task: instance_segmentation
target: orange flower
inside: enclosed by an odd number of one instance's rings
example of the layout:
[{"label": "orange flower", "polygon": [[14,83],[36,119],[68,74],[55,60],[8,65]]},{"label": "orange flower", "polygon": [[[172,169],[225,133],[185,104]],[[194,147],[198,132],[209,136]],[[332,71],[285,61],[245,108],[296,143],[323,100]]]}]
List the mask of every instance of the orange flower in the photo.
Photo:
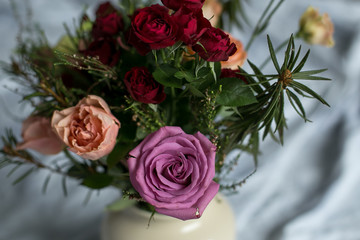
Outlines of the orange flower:
[{"label": "orange flower", "polygon": [[219,21],[223,8],[221,3],[217,0],[206,0],[202,8],[204,17],[211,20],[210,21],[210,22],[212,26],[216,27]]},{"label": "orange flower", "polygon": [[311,6],[309,6],[300,19],[299,23],[300,29],[298,35],[304,39],[307,42],[311,44],[318,44],[330,47],[334,46],[334,42],[333,37],[334,27],[327,13],[325,13],[321,16],[319,13],[319,11]]},{"label": "orange flower", "polygon": [[232,56],[231,55],[227,61],[222,61],[221,64],[222,68],[225,68],[238,69],[238,66],[242,66],[245,60],[246,60],[247,54],[243,47],[243,46],[242,42],[236,39],[232,36],[229,33],[230,41],[234,43],[235,43],[237,50]]}]

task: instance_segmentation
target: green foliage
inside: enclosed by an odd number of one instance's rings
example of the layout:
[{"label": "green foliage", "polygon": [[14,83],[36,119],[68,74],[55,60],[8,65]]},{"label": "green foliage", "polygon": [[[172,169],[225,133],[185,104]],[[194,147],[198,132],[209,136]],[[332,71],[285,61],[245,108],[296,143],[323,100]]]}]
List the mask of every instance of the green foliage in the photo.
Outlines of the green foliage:
[{"label": "green foliage", "polygon": [[257,101],[251,90],[241,79],[235,78],[222,78],[218,83],[221,89],[219,94],[216,99],[216,102],[221,105],[226,106],[236,107],[245,106],[251,104],[256,103]]}]

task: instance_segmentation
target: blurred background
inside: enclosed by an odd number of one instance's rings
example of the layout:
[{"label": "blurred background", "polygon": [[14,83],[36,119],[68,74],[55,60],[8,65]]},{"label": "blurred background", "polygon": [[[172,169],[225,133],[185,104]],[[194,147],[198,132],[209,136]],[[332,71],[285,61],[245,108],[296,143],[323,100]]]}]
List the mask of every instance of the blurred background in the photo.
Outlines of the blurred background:
[{"label": "blurred background", "polygon": [[[268,55],[266,40],[266,32],[270,35],[274,45],[278,45],[298,30],[298,20],[308,6],[312,5],[322,13],[327,12],[335,26],[335,47],[329,48],[309,45],[299,40],[296,44],[302,44],[304,51],[311,48],[311,55],[304,69],[314,69],[329,68],[323,75],[332,79],[332,82],[318,81],[309,82],[309,85],[327,100],[331,109],[311,99],[303,102],[312,123],[305,123],[292,109],[289,103],[286,107],[288,128],[285,134],[285,144],[282,146],[269,139],[262,142],[258,171],[239,189],[238,193],[228,196],[235,213],[236,219],[238,240],[263,240],[267,239],[306,240],[310,239],[323,240],[356,240],[360,238],[360,107],[360,0],[343,0],[285,1],[273,18],[265,33],[257,38],[248,53],[248,58],[256,64],[261,64]],[[22,172],[20,171],[7,178],[10,168],[2,168],[0,172],[0,240],[43,240],[54,239],[94,240],[100,238],[100,228],[105,206],[120,196],[117,190],[108,189],[93,193],[87,205],[83,204],[89,190],[68,179],[68,197],[64,196],[61,186],[62,179],[55,176],[51,178],[46,194],[42,194],[42,185],[48,174],[46,171],[39,171],[13,187],[12,183]],[[88,12],[91,17],[100,0],[66,0],[58,1],[36,0],[15,0],[19,11],[19,18],[25,19],[27,5],[32,9],[32,19],[41,25],[50,43],[55,44],[65,32],[63,23],[73,27],[73,19],[78,19],[85,5],[89,6]],[[0,72],[0,132],[2,136],[5,132],[5,128],[12,128],[17,136],[20,136],[21,123],[30,113],[32,109],[18,105],[21,97],[7,89],[14,89],[18,86],[5,74]],[[13,13],[10,1],[0,0],[0,60],[8,62],[16,44],[16,39],[19,28]],[[252,28],[268,2],[267,0],[245,1],[244,6],[251,26],[245,26],[243,30],[231,28],[232,35],[246,44],[249,40]],[[253,168],[250,158],[243,155],[232,176],[242,176]],[[273,74],[276,69],[269,63],[264,69],[265,73]],[[249,69],[246,63],[243,68]]]}]

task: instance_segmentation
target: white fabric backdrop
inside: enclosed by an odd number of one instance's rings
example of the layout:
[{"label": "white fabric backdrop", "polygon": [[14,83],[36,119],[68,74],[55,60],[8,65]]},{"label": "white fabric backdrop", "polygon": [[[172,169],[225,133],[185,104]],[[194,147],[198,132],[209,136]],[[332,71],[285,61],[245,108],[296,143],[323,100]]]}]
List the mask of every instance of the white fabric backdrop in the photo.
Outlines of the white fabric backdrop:
[{"label": "white fabric backdrop", "polygon": [[[309,69],[330,68],[324,75],[333,79],[332,83],[326,82],[311,82],[311,86],[325,97],[332,107],[328,108],[313,100],[305,101],[308,116],[314,122],[305,124],[288,105],[287,117],[289,129],[285,134],[285,145],[281,146],[268,140],[262,143],[262,153],[259,163],[259,169],[236,194],[229,197],[236,216],[238,240],[263,240],[267,239],[300,240],[355,240],[360,239],[360,187],[360,158],[360,67],[360,1],[342,0],[290,1],[285,2],[271,22],[268,30],[275,45],[281,42],[297,29],[298,19],[307,6],[312,4],[323,12],[328,12],[335,25],[335,47],[331,49],[319,46],[312,46],[302,43],[304,49],[311,48],[310,60],[305,67]],[[6,178],[10,168],[0,169],[0,239],[28,240],[57,239],[99,239],[100,224],[104,206],[114,200],[118,195],[116,190],[108,189],[94,195],[86,206],[81,205],[88,190],[69,180],[69,197],[64,197],[61,188],[61,179],[53,176],[46,195],[41,194],[41,186],[48,173],[42,170],[36,175],[32,175],[25,181],[15,186],[10,185],[17,175]],[[34,20],[40,23],[51,43],[55,43],[63,32],[62,22],[72,25],[72,19],[78,17],[84,3],[94,6],[98,1],[94,0],[73,1],[69,0],[57,1],[35,0],[25,1],[16,0],[22,10],[26,1],[32,8]],[[4,134],[4,129],[9,127],[15,129],[15,134],[20,134],[21,122],[30,112],[29,108],[22,109],[17,103],[20,98],[3,87],[4,84],[10,87],[15,86],[7,76],[0,74],[0,134]],[[0,5],[0,60],[7,61],[16,43],[17,25],[12,15],[9,1],[1,0]],[[248,54],[251,61],[259,64],[268,55],[265,34],[257,39]],[[264,0],[256,0],[247,5],[247,12],[253,25],[268,1]],[[242,175],[251,169],[251,161],[245,155],[233,175]],[[249,32],[233,31],[234,36],[247,43],[249,36]],[[273,74],[274,68],[269,64],[264,72]]]}]

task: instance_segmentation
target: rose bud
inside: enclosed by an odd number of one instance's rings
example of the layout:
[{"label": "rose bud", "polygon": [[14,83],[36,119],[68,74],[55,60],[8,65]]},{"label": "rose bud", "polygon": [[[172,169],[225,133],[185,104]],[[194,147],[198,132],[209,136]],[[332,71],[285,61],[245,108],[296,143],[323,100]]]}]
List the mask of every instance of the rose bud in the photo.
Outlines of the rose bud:
[{"label": "rose bud", "polygon": [[334,46],[334,42],[333,37],[334,28],[329,16],[325,13],[321,16],[318,11],[319,10],[312,8],[314,7],[309,6],[300,19],[299,23],[300,27],[299,31],[298,36],[302,37],[304,40],[310,44],[318,44],[330,47]]},{"label": "rose bud", "polygon": [[203,17],[202,10],[200,9],[193,11],[186,7],[182,7],[173,15],[174,19],[178,24],[180,28],[180,31],[183,33],[180,38],[185,44],[190,45],[194,45],[205,31],[212,26],[211,25],[210,23],[207,19]]},{"label": "rose bud", "polygon": [[144,103],[151,103],[156,104],[160,103],[165,100],[166,96],[164,92],[164,88],[160,83],[156,82],[152,75],[146,67],[133,67],[130,71],[125,74],[124,81],[128,91],[134,100]]},{"label": "rose bud", "polygon": [[101,97],[90,95],[81,100],[75,107],[71,107],[63,110],[54,112],[52,118],[51,125],[58,135],[69,148],[69,150],[86,159],[96,160],[110,153],[115,145],[120,123],[112,114],[106,102]]},{"label": "rose bud", "polygon": [[230,68],[235,70],[238,69],[238,66],[242,66],[247,56],[247,54],[243,47],[243,46],[242,42],[234,38],[229,34],[230,41],[234,43],[235,43],[237,49],[235,53],[231,56],[229,58],[227,61],[222,61],[221,64],[222,68]]},{"label": "rose bud", "polygon": [[123,21],[123,19],[119,12],[108,2],[101,4],[98,8],[96,12],[96,18],[92,31],[92,36],[96,39],[98,38],[112,36],[117,34],[118,32],[122,30],[124,26]]},{"label": "rose bud", "polygon": [[223,8],[222,9],[222,4],[217,0],[206,0],[202,8],[204,17],[208,19],[213,27],[216,27],[219,21],[219,19],[221,16]]},{"label": "rose bud", "polygon": [[128,38],[128,43],[132,45],[137,49],[140,54],[145,55],[151,50],[156,49],[161,49],[170,46],[174,45],[178,38],[179,33],[178,30],[178,26],[173,19],[173,17],[169,15],[169,10],[165,7],[157,4],[151,6],[140,9],[135,12],[132,18],[131,25]]},{"label": "rose bud", "polygon": [[219,188],[219,184],[213,181],[215,174],[215,161],[216,147],[204,135],[199,132],[193,135],[187,134],[179,127],[171,126],[166,126],[153,133],[148,135],[140,144],[129,153],[128,163],[130,178],[132,184],[136,190],[145,201],[154,206],[157,212],[163,214],[184,220],[199,218],[209,203],[217,193]]},{"label": "rose bud", "polygon": [[112,67],[116,65],[118,61],[120,56],[120,52],[117,48],[115,39],[99,39],[90,43],[88,47],[83,53],[85,56],[98,57],[100,61],[104,64],[109,66]]},{"label": "rose bud", "polygon": [[201,9],[203,5],[205,0],[161,0],[164,5],[165,6],[170,9],[177,11],[179,9],[183,6],[193,10]]},{"label": "rose bud", "polygon": [[241,70],[239,69],[234,70],[229,68],[222,68],[221,70],[220,79],[223,78],[237,78],[242,80],[243,82],[247,84],[248,82],[245,76],[240,74],[241,72]]},{"label": "rose bud", "polygon": [[16,150],[21,150],[29,148],[46,155],[56,154],[63,150],[64,145],[60,138],[53,132],[50,124],[50,120],[48,118],[37,116],[31,116],[23,122],[22,130],[22,134],[23,142],[16,146]]},{"label": "rose bud", "polygon": [[200,44],[196,44],[192,46],[193,50],[198,53],[200,57],[207,61],[214,62],[221,61],[225,61],[237,51],[235,43],[231,43],[230,40],[229,35],[225,33],[220,29],[211,27],[203,34],[199,40]]}]

